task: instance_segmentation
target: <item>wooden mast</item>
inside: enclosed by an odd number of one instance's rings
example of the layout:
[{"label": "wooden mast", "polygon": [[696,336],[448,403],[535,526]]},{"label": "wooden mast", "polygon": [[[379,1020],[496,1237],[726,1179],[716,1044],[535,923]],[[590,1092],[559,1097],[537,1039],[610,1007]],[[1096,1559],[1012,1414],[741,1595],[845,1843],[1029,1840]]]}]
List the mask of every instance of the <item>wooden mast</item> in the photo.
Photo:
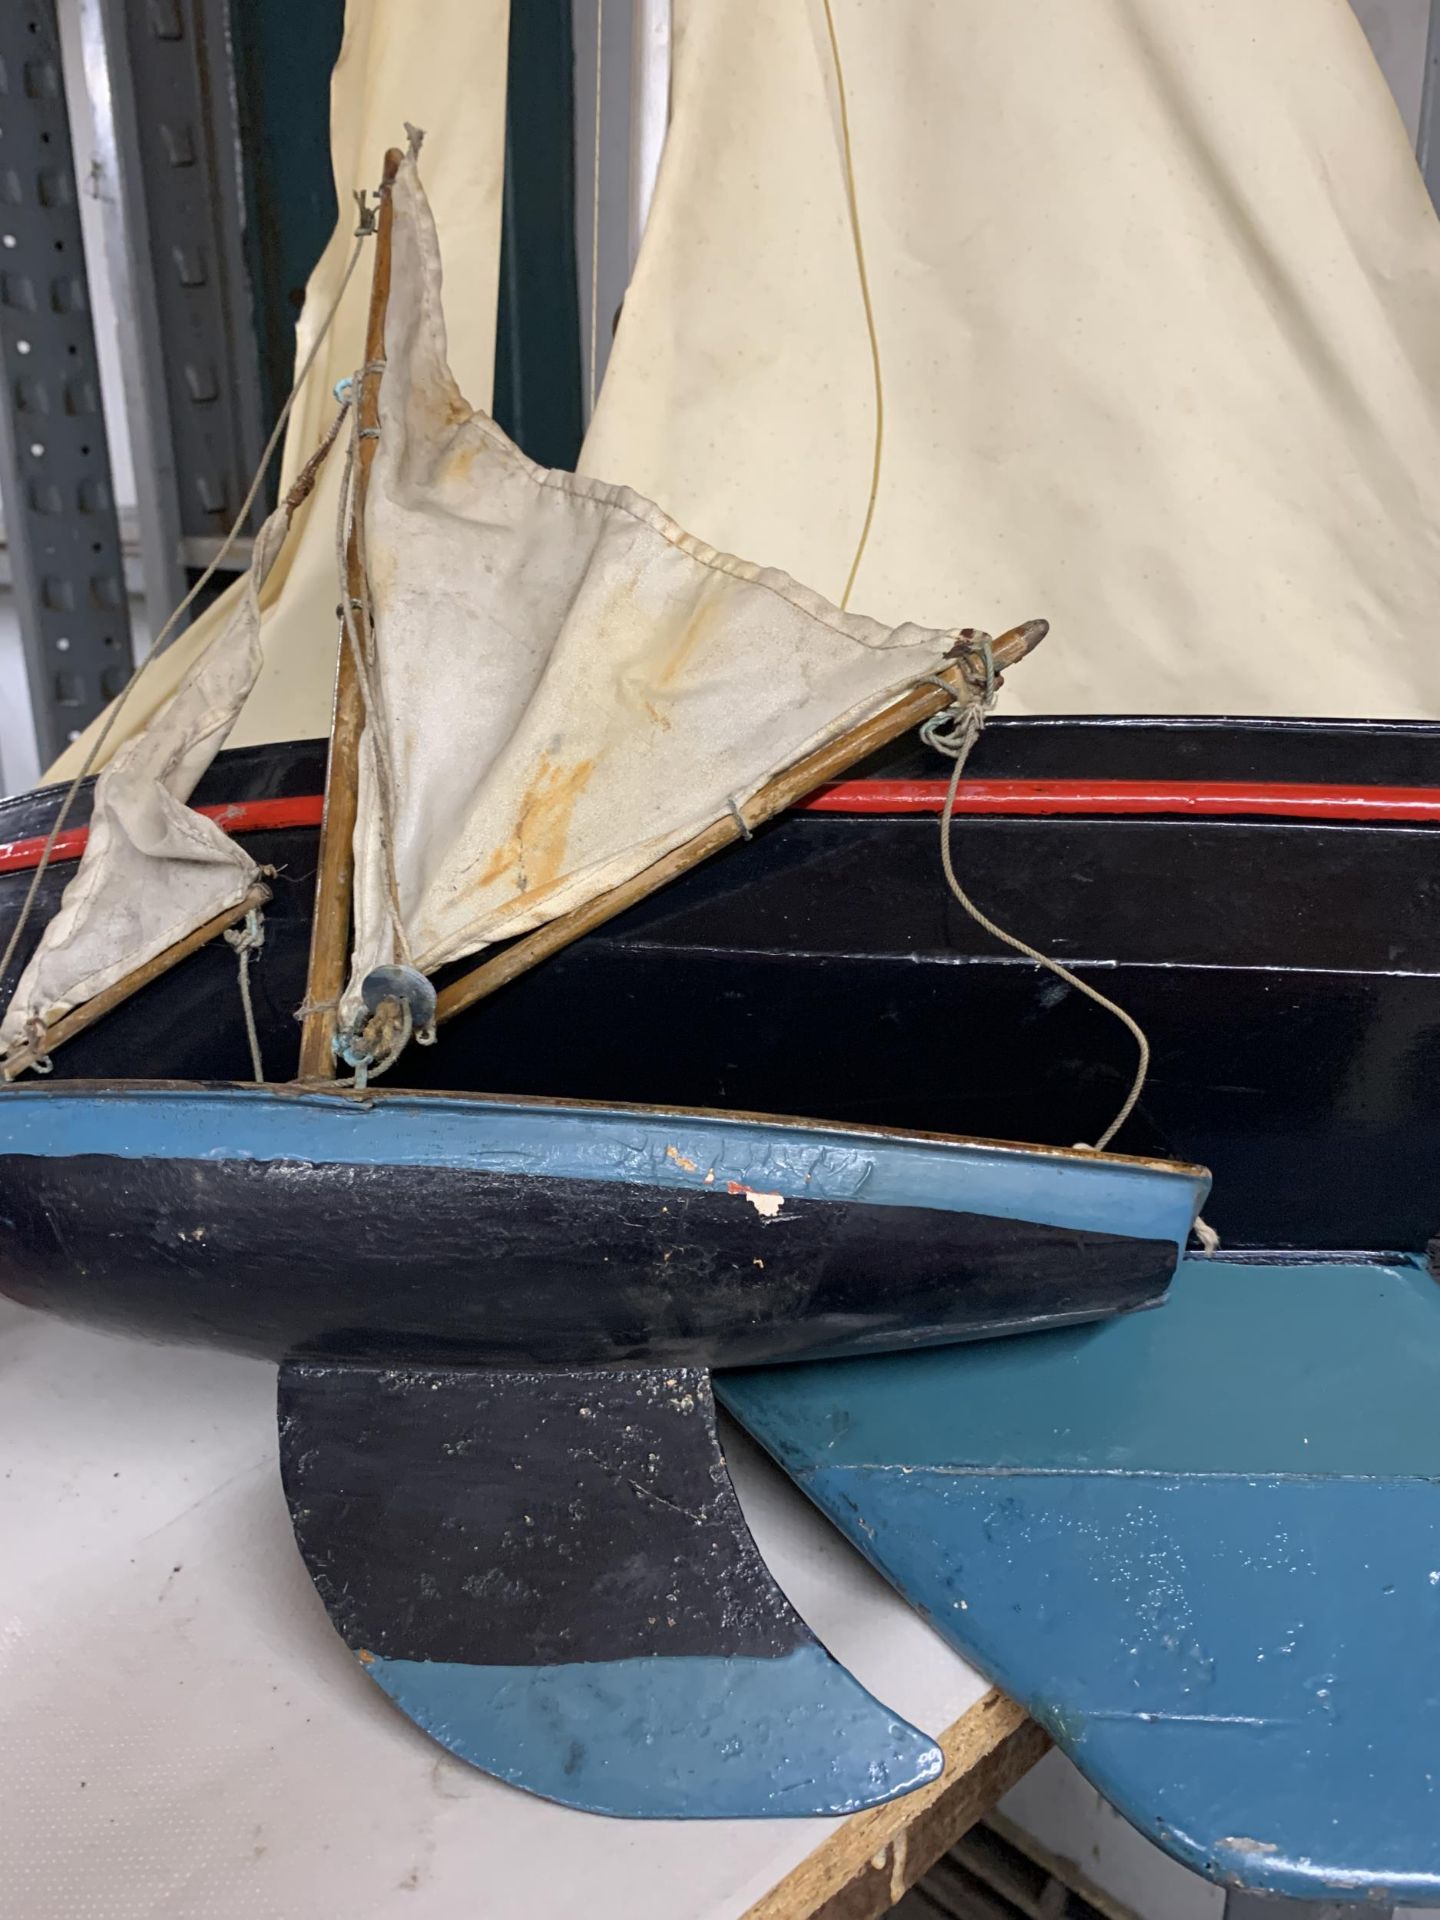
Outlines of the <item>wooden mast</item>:
[{"label": "wooden mast", "polygon": [[[338,1005],[348,966],[354,871],[353,843],[357,812],[359,750],[364,721],[363,701],[356,666],[342,623],[338,659],[298,1073],[301,1081],[334,1078]],[[368,644],[368,601],[361,554],[361,522],[377,439],[386,314],[391,276],[392,202],[391,188],[403,156],[397,148],[386,153],[380,190],[376,248],[357,410],[359,432],[353,477],[353,517],[346,550],[346,591],[360,645]]]},{"label": "wooden mast", "polygon": [[[618,886],[528,934],[450,984],[438,995],[436,1024],[448,1020],[718,852],[886,744],[944,710],[953,701],[945,686],[961,695],[971,688],[963,665],[940,668],[933,680],[916,686],[876,714],[775,776],[734,815],[726,815]],[[1048,623],[1038,619],[1011,630],[992,643],[991,655],[996,676],[1031,652],[1048,632]]]}]

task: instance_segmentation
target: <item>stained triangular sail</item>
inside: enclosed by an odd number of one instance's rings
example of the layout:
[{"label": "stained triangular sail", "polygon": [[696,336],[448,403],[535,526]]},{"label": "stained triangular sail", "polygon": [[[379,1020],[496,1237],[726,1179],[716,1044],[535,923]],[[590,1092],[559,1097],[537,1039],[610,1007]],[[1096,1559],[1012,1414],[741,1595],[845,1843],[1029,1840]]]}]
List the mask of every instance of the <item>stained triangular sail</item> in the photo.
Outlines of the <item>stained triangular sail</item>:
[{"label": "stained triangular sail", "polygon": [[631,489],[536,466],[460,394],[447,365],[437,236],[413,161],[405,162],[394,185],[393,255],[379,433],[363,523],[374,644],[356,840],[355,961],[343,1013],[354,1018],[360,982],[373,967],[403,959],[426,972],[573,909],[631,876],[751,795],[778,771],[872,713],[945,662],[956,633],[912,626],[893,628],[839,609],[785,574],[713,550]]},{"label": "stained triangular sail", "polygon": [[[221,746],[297,739],[323,733],[329,723],[335,675],[335,518],[339,460],[335,457],[295,516],[293,538],[273,519],[256,541],[251,575],[236,583],[151,665],[120,713],[96,722],[57,763],[52,777],[69,778],[80,770],[101,726],[108,725],[86,853],[0,1022],[0,1055],[13,1054],[32,1031],[123,979],[179,939],[246,898],[256,873],[243,848],[185,803]],[[340,299],[322,354],[290,415],[282,482],[299,477],[334,411],[331,387],[361,360],[369,277],[367,258],[344,289],[343,274],[354,245],[353,190],[373,183],[379,151],[407,114],[432,128],[428,152],[442,179],[437,199],[457,240],[467,326],[459,352],[469,380],[484,388],[493,356],[495,289],[498,274],[508,0],[429,0],[427,23],[444,59],[397,12],[350,7],[332,91],[332,154],[340,219],[310,282],[297,340],[299,361]]]}]

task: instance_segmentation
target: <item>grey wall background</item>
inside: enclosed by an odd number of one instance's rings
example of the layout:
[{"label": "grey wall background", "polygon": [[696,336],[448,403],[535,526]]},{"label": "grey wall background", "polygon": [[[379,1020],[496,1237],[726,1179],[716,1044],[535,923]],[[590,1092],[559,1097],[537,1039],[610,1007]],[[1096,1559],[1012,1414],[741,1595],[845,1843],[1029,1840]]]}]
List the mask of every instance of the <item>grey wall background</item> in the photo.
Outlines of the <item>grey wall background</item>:
[{"label": "grey wall background", "polygon": [[1418,128],[1430,0],[1352,0],[1352,4],[1393,92],[1414,146]]}]

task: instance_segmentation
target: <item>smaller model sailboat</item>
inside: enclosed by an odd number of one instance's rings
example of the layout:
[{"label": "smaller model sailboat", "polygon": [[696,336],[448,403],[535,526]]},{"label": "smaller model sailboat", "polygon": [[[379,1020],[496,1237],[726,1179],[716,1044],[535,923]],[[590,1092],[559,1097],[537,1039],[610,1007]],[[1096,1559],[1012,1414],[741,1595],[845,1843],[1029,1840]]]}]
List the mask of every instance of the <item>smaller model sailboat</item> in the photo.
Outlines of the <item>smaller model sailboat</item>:
[{"label": "smaller model sailboat", "polygon": [[[939,1750],[880,1706],[812,1640],[760,1562],[731,1490],[715,1432],[709,1368],[871,1353],[1098,1317],[1160,1300],[1208,1186],[1199,1169],[1108,1155],[741,1114],[384,1090],[375,1081],[479,997],[727,844],[899,732],[948,712],[972,727],[1005,670],[1044,636],[1038,621],[1002,637],[883,626],[836,608],[783,575],[713,552],[631,491],[536,467],[458,393],[445,360],[438,245],[412,153],[386,160],[366,353],[325,444],[260,536],[248,594],[171,700],[100,776],[85,854],[0,1024],[0,1287],[26,1302],[155,1336],[216,1342],[280,1358],[281,1461],[298,1541],[337,1627],[376,1681],[451,1750],[509,1780],[575,1805],[630,1815],[832,1814],[893,1796],[939,1771]],[[238,844],[186,802],[242,706],[258,668],[258,592],[300,497],[346,428],[340,530],[342,635],[299,1080],[257,1085],[21,1081],[67,1039],[223,930],[244,956],[258,935],[266,878]],[[436,990],[432,976],[502,942],[502,950]]]}]

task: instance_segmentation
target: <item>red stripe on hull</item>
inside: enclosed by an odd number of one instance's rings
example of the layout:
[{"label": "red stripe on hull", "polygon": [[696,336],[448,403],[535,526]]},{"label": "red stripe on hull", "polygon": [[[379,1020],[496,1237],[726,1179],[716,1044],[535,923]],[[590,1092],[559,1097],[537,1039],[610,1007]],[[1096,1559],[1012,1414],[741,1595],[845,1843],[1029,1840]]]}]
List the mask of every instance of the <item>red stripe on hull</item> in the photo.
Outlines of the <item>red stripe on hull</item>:
[{"label": "red stripe on hull", "polygon": [[[289,798],[233,802],[199,807],[196,811],[216,821],[226,832],[235,835],[300,827],[319,827],[323,811],[323,796],[306,795]],[[45,843],[44,835],[7,842],[0,841],[0,874],[31,869],[40,863]],[[88,827],[80,826],[63,831],[57,838],[51,857],[52,862],[79,860],[88,840]]]},{"label": "red stripe on hull", "polygon": [[[1359,789],[1325,785],[1225,781],[1203,782],[991,779],[962,782],[957,792],[956,814],[1018,816],[1074,815],[1078,816],[1173,815],[1201,817],[1266,817],[1324,820],[1440,821],[1440,789],[1379,787]],[[874,780],[836,782],[802,803],[803,810],[852,814],[940,813],[948,786],[944,780]]]},{"label": "red stripe on hull", "polygon": [[[954,810],[959,816],[1078,817],[1169,816],[1217,818],[1261,817],[1317,821],[1440,822],[1440,788],[1351,787],[1253,782],[1198,782],[992,779],[962,782]],[[839,782],[822,789],[798,806],[800,811],[854,815],[939,814],[944,804],[946,781],[876,779]],[[322,796],[307,796],[226,803],[196,809],[234,835],[320,825],[323,808]],[[0,874],[33,869],[41,858],[45,840],[38,836],[0,844]],[[81,826],[62,832],[54,846],[52,862],[78,860],[88,840],[88,828]]]}]

